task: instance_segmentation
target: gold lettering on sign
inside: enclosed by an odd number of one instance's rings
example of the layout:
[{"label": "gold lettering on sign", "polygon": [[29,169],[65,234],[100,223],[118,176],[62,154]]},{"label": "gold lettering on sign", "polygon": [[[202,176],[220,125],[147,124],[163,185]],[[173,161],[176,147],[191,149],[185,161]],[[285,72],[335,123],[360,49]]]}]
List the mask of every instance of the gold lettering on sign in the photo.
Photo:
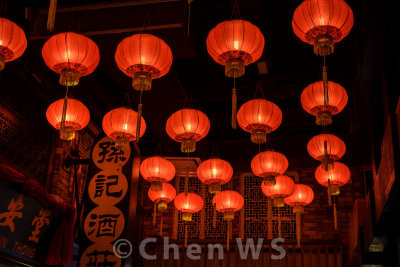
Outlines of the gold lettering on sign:
[{"label": "gold lettering on sign", "polygon": [[23,213],[21,210],[24,208],[23,197],[21,194],[17,199],[16,201],[15,198],[12,198],[8,206],[8,211],[0,214],[0,226],[8,226],[11,232],[15,232],[15,227],[14,220],[15,218],[19,218],[19,219],[23,218]]},{"label": "gold lettering on sign", "polygon": [[45,226],[50,224],[50,221],[48,217],[52,214],[51,213],[50,211],[45,209],[41,209],[39,213],[39,216],[35,216],[35,217],[32,222],[32,226],[36,227],[35,228],[32,232],[31,236],[29,236],[29,240],[34,242],[38,244],[39,240],[38,236],[40,235],[41,229]]}]

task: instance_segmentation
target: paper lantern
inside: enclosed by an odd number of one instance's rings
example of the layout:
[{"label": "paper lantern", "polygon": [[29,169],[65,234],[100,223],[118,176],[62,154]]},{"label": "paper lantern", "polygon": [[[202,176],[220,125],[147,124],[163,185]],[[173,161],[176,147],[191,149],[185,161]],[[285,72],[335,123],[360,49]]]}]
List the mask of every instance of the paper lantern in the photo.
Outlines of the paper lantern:
[{"label": "paper lantern", "polygon": [[135,34],[122,40],[118,46],[115,55],[115,60],[119,69],[127,75],[133,78],[132,86],[135,90],[142,91],[146,91],[151,89],[152,79],[160,78],[168,73],[172,64],[173,56],[170,47],[161,39],[153,35],[141,33],[139,34]]},{"label": "paper lantern", "polygon": [[262,192],[268,197],[269,197],[274,200],[274,206],[279,207],[283,207],[284,205],[284,199],[292,194],[294,189],[294,181],[290,177],[283,175],[281,175],[276,177],[276,181],[275,185],[266,185],[263,183],[261,184]]},{"label": "paper lantern", "polygon": [[318,183],[328,188],[328,195],[340,195],[340,187],[348,183],[351,177],[351,173],[349,168],[344,164],[339,162],[335,162],[332,169],[326,170],[321,166],[317,167],[315,173],[315,177]]},{"label": "paper lantern", "polygon": [[251,162],[251,168],[254,174],[255,175],[264,178],[264,185],[267,186],[275,185],[276,182],[275,177],[281,175],[285,173],[288,167],[288,161],[286,157],[282,154],[278,152],[273,151],[269,151],[261,152],[254,157]]},{"label": "paper lantern", "polygon": [[158,191],[155,191],[150,188],[148,191],[148,196],[151,200],[153,202],[158,204],[158,210],[159,210],[163,211],[167,209],[167,204],[171,202],[175,199],[176,195],[176,191],[174,187],[171,184],[167,183],[162,183],[162,190]]},{"label": "paper lantern", "polygon": [[244,199],[242,195],[235,191],[230,190],[226,190],[218,193],[213,197],[212,203],[216,206],[216,210],[224,214],[224,220],[225,220],[229,221],[234,219],[234,212],[236,212],[243,208],[244,203]]},{"label": "paper lantern", "polygon": [[[46,113],[46,117],[49,123],[55,128],[60,131],[60,140],[73,140],[75,137],[75,132],[82,129],[86,127],[90,120],[90,114],[88,108],[81,102],[77,100],[69,98],[60,99],[52,103],[47,109]],[[64,124],[63,122],[63,118],[64,104],[65,106]]]},{"label": "paper lantern", "polygon": [[309,141],[307,145],[307,149],[311,157],[322,162],[322,167],[326,170],[333,167],[334,161],[339,160],[345,154],[346,150],[346,146],[342,140],[336,136],[331,134],[321,134],[315,136]]},{"label": "paper lantern", "polygon": [[202,197],[194,193],[190,193],[184,194],[186,193],[181,193],[177,195],[174,201],[174,204],[177,210],[183,213],[182,216],[182,220],[185,221],[192,221],[192,214],[195,213],[199,212],[203,207],[204,202],[203,201]]},{"label": "paper lantern", "polygon": [[325,94],[324,86],[322,81],[311,84],[304,89],[301,95],[301,101],[303,109],[312,115],[316,116],[316,125],[330,125],[332,122],[332,116],[337,114],[341,112],[346,106],[348,101],[348,97],[345,89],[340,85],[334,82],[329,81],[327,85],[327,89]]},{"label": "paper lantern", "polygon": [[[102,127],[106,135],[115,140],[115,146],[120,149],[129,144],[130,141],[135,141],[137,138],[137,122],[138,114],[133,110],[129,108],[125,107],[122,107],[111,110],[103,117]],[[146,125],[145,120],[141,116],[141,122],[140,137],[144,135],[146,129]]]},{"label": "paper lantern", "polygon": [[334,49],[334,43],[338,42],[348,35],[353,25],[354,20],[352,10],[346,2],[342,0],[305,0],[295,11],[293,16],[292,25],[295,34],[304,42],[314,45],[314,50],[315,54],[323,56],[333,53]]},{"label": "paper lantern", "polygon": [[231,166],[227,161],[220,159],[216,158],[212,158],[205,161],[200,164],[197,169],[197,176],[204,184],[209,185],[209,192],[213,194],[219,193],[221,190],[221,185],[225,184],[231,180],[233,174],[233,170]]},{"label": "paper lantern", "polygon": [[140,173],[145,180],[151,182],[151,190],[155,191],[159,191],[163,190],[162,185],[172,180],[175,176],[175,168],[173,164],[168,160],[158,156],[154,156],[146,159],[141,163],[140,168]]},{"label": "paper lantern", "polygon": [[0,71],[4,69],[6,62],[12,61],[22,56],[27,46],[27,42],[26,37],[24,32],[18,25],[13,22],[9,20],[4,18],[0,18]]},{"label": "paper lantern", "polygon": [[90,74],[95,70],[99,63],[100,59],[99,50],[95,42],[83,35],[71,32],[63,32],[65,33],[60,33],[53,36],[44,44],[42,51],[42,56],[47,66],[52,70],[60,75],[59,84],[66,86],[76,86],[79,82],[79,78]]},{"label": "paper lantern", "polygon": [[202,112],[198,110],[186,108],[178,111],[172,114],[168,119],[166,125],[166,131],[169,136],[176,141],[181,143],[181,151],[187,153],[194,152],[196,148],[196,143],[207,135],[209,131],[210,127],[210,122],[207,116]]},{"label": "paper lantern", "polygon": [[240,127],[245,131],[251,133],[251,141],[254,143],[261,144],[266,142],[266,135],[271,132],[277,129],[280,125],[282,121],[282,113],[279,107],[273,103],[264,99],[256,99],[245,102],[240,108],[237,114],[237,120]]}]

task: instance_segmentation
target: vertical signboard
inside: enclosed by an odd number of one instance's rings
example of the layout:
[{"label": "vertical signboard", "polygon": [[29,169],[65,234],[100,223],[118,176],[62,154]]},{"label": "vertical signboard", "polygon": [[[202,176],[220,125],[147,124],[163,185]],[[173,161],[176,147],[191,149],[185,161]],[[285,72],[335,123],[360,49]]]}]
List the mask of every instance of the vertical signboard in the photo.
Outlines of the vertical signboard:
[{"label": "vertical signboard", "polygon": [[82,229],[80,232],[80,266],[110,266],[117,267],[124,266],[123,258],[121,259],[114,254],[113,244],[117,239],[126,238],[129,209],[129,205],[130,179],[132,171],[133,151],[129,145],[121,149],[117,149],[113,140],[108,137],[103,137],[95,143],[92,149],[90,157],[89,173],[82,203],[83,211]]}]

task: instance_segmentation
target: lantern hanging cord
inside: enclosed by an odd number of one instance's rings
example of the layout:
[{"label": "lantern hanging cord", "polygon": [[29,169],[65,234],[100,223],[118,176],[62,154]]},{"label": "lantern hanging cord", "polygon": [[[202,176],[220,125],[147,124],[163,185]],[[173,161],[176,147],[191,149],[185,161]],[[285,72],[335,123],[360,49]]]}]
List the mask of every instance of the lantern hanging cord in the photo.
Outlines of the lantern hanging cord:
[{"label": "lantern hanging cord", "polygon": [[231,15],[231,20],[232,20],[235,13],[236,10],[236,13],[239,17],[241,21],[242,19],[241,14],[239,8],[239,6],[237,0],[236,0],[234,4],[233,9]]},{"label": "lantern hanging cord", "polygon": [[260,93],[262,98],[265,99],[265,97],[262,86],[262,82],[260,81],[258,82],[257,83],[255,93],[255,97],[253,98],[257,98],[258,94]]},{"label": "lantern hanging cord", "polygon": [[192,0],[188,0],[188,20],[187,31],[189,37],[190,35],[190,27],[191,11],[191,4]]}]

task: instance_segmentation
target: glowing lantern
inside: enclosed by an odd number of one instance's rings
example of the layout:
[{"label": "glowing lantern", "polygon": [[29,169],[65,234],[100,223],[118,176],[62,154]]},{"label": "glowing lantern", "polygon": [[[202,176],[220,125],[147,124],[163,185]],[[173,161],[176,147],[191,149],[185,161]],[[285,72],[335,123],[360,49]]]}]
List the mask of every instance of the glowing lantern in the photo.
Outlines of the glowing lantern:
[{"label": "glowing lantern", "polygon": [[304,110],[313,115],[316,116],[316,125],[330,125],[332,122],[332,115],[335,115],[341,112],[345,107],[348,101],[348,97],[345,89],[340,85],[336,83],[329,81],[328,83],[327,90],[324,90],[324,86],[322,81],[311,84],[304,89],[301,95],[301,99],[302,105]]},{"label": "glowing lantern", "polygon": [[[111,110],[103,117],[102,127],[106,135],[115,140],[115,146],[120,149],[127,145],[131,141],[135,141],[137,138],[137,122],[138,114],[133,110],[129,108],[125,107],[122,107]],[[144,135],[146,129],[146,125],[145,120],[141,116],[141,125],[143,126],[140,130],[140,137]]]},{"label": "glowing lantern", "polygon": [[75,137],[75,132],[82,129],[87,126],[90,120],[90,114],[88,108],[81,102],[77,100],[69,98],[60,99],[52,103],[48,108],[46,112],[46,117],[49,123],[55,128],[60,131],[60,140],[73,140]]},{"label": "glowing lantern", "polygon": [[[245,72],[245,66],[257,61],[261,56],[263,52],[265,42],[264,37],[258,27],[247,21],[243,20],[231,20],[220,23],[209,32],[206,43],[207,43],[207,50],[211,57],[218,63],[225,66],[225,75],[233,79],[243,76]],[[236,130],[236,118],[237,98],[235,84],[232,93],[232,127]]]},{"label": "glowing lantern", "polygon": [[[150,188],[148,192],[148,196],[154,204],[153,223],[154,226],[156,224],[157,208],[157,206],[160,212],[167,210],[167,204],[174,200],[174,199],[176,195],[176,191],[174,187],[168,183],[162,183],[162,190],[158,191],[154,191]],[[161,215],[160,232],[160,236],[162,236],[163,218]]]},{"label": "glowing lantern", "polygon": [[223,218],[228,222],[227,237],[227,248],[229,251],[229,241],[231,237],[231,222],[234,218],[234,212],[241,210],[244,204],[244,199],[242,195],[235,191],[230,190],[226,190],[219,193],[214,196],[212,202],[215,207],[216,211],[223,213]]},{"label": "glowing lantern", "polygon": [[331,54],[334,52],[334,43],[338,42],[348,35],[353,25],[353,12],[346,2],[342,0],[305,0],[295,11],[293,16],[292,25],[294,32],[301,40],[314,46],[314,53],[323,56]]},{"label": "glowing lantern", "polygon": [[340,195],[340,188],[338,187],[345,185],[350,179],[351,173],[348,167],[344,164],[339,162],[335,162],[333,169],[325,170],[322,166],[318,166],[315,172],[315,177],[318,183],[323,186],[328,187],[328,191],[329,195]]},{"label": "glowing lantern", "polygon": [[292,194],[294,189],[294,182],[290,177],[283,175],[281,175],[276,177],[276,181],[275,185],[265,185],[263,182],[261,185],[262,190],[265,196],[269,197],[274,200],[274,206],[279,207],[283,207],[284,205],[284,199]]},{"label": "glowing lantern", "polygon": [[266,151],[258,154],[252,159],[251,164],[251,168],[254,174],[255,175],[264,178],[264,186],[268,186],[275,185],[276,181],[275,177],[281,175],[285,173],[288,167],[288,161],[286,157],[282,154],[278,152],[272,151]]},{"label": "glowing lantern", "polygon": [[225,184],[231,180],[233,174],[233,170],[231,166],[227,161],[220,159],[216,158],[212,158],[205,161],[200,164],[197,169],[197,176],[204,184],[209,185],[209,192],[213,194],[219,193],[221,190],[221,184]]},{"label": "glowing lantern", "polygon": [[311,157],[322,162],[322,165],[325,170],[328,170],[329,168],[333,168],[334,161],[338,160],[345,154],[346,148],[345,144],[341,139],[334,135],[330,134],[321,134],[315,136],[309,141],[307,145],[307,149]]},{"label": "glowing lantern", "polygon": [[0,31],[0,71],[4,69],[6,62],[12,61],[22,56],[27,46],[27,42],[26,37],[24,32],[18,25],[13,22],[9,20],[4,18],[0,18],[0,26],[1,24]]},{"label": "glowing lantern", "polygon": [[245,131],[251,133],[251,141],[254,143],[261,144],[266,142],[266,135],[271,132],[277,129],[280,125],[282,121],[282,113],[279,107],[273,103],[264,99],[255,99],[247,102],[242,105],[239,110],[237,114],[237,120],[240,127]]},{"label": "glowing lantern", "polygon": [[181,151],[187,153],[195,151],[196,147],[196,142],[200,140],[205,137],[208,133],[210,128],[210,123],[208,117],[202,112],[198,110],[186,108],[178,111],[172,114],[168,119],[166,125],[166,131],[169,136],[176,141],[181,143]]},{"label": "glowing lantern", "polygon": [[52,36],[44,45],[42,51],[42,56],[47,66],[60,75],[59,84],[66,86],[76,86],[79,82],[79,78],[90,74],[95,70],[99,63],[100,59],[99,50],[95,42],[91,40],[91,39],[80,34],[69,32],[61,33]]},{"label": "glowing lantern", "polygon": [[301,214],[304,213],[304,206],[308,205],[313,201],[314,197],[314,193],[312,189],[308,186],[303,184],[295,184],[293,192],[290,196],[285,198],[284,201],[287,205],[293,207],[293,211],[296,215],[296,231],[297,245],[300,246],[301,234]]},{"label": "glowing lantern", "polygon": [[153,156],[155,157],[150,157],[146,159],[141,163],[140,168],[140,172],[143,178],[151,183],[151,191],[159,191],[163,190],[162,185],[172,180],[175,176],[175,168],[173,164],[168,160],[158,156]]},{"label": "glowing lantern", "polygon": [[172,64],[173,56],[170,47],[161,39],[153,35],[140,33],[142,34],[135,34],[122,40],[118,46],[115,55],[115,60],[120,70],[128,76],[132,77],[133,79],[132,85],[135,90],[142,91],[146,91],[151,89],[152,79],[160,78],[168,73]]}]

